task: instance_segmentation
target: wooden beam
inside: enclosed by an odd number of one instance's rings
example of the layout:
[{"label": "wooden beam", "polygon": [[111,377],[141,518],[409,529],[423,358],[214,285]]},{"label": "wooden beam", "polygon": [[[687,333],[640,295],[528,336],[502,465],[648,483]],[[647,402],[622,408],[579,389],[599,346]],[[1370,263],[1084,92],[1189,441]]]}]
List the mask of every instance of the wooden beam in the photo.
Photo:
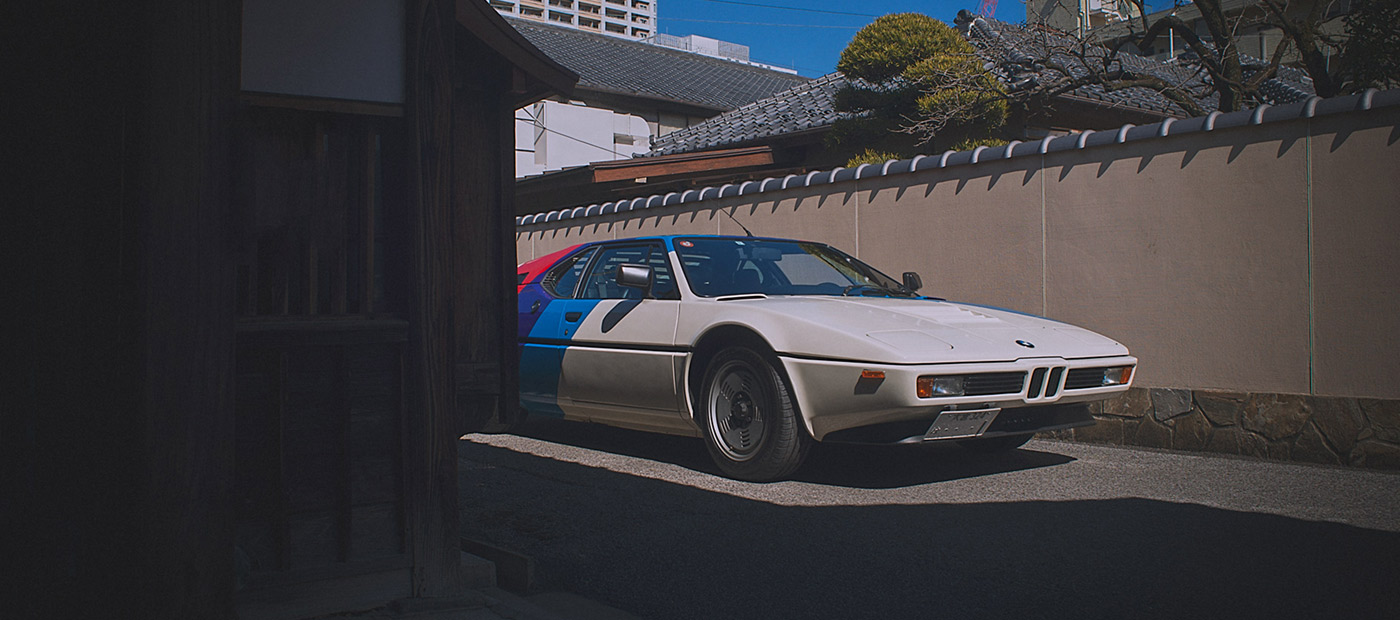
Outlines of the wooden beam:
[{"label": "wooden beam", "polygon": [[767,146],[706,153],[688,154],[684,156],[648,158],[594,165],[593,182],[598,183],[625,180],[642,179],[700,172],[710,172],[756,166],[771,165],[774,161],[772,150]]}]

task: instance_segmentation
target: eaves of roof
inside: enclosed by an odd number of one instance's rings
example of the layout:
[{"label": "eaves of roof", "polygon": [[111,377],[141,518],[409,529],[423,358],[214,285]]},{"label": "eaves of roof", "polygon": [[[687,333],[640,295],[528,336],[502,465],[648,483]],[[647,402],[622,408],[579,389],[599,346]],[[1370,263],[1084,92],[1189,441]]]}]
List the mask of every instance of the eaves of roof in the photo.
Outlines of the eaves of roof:
[{"label": "eaves of roof", "polygon": [[456,21],[479,40],[505,58],[528,79],[517,86],[512,103],[517,109],[556,93],[563,95],[570,95],[579,79],[579,75],[557,62],[525,38],[487,3],[474,0],[456,0],[454,7]]},{"label": "eaves of roof", "polygon": [[680,104],[711,111],[730,110],[804,82],[807,78],[761,67],[616,37],[515,18],[503,18],[524,37],[550,57],[579,75],[578,89],[629,97]]}]

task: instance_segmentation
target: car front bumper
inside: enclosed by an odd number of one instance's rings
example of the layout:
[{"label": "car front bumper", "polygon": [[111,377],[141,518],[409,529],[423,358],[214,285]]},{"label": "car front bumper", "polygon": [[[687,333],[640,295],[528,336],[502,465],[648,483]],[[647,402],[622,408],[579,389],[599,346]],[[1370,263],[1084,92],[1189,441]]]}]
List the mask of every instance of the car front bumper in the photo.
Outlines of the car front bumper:
[{"label": "car front bumper", "polygon": [[[1052,357],[1026,358],[1008,362],[985,362],[913,365],[893,365],[779,356],[789,377],[805,424],[815,439],[824,440],[890,442],[890,438],[923,423],[925,428],[893,440],[897,441],[1004,435],[1072,427],[1093,423],[1085,407],[1069,407],[1109,398],[1130,388],[1133,380],[1114,385],[1085,387],[1070,380],[1074,369],[1085,369],[1074,375],[1081,376],[1087,369],[1136,366],[1137,359],[1131,356],[1079,359]],[[916,383],[920,376],[985,375],[993,374],[1024,373],[1018,387],[1009,383],[998,393],[919,398]],[[972,435],[954,433],[941,435],[927,428],[944,412],[998,410],[995,419]],[[865,434],[856,431],[869,428],[883,430]]]}]

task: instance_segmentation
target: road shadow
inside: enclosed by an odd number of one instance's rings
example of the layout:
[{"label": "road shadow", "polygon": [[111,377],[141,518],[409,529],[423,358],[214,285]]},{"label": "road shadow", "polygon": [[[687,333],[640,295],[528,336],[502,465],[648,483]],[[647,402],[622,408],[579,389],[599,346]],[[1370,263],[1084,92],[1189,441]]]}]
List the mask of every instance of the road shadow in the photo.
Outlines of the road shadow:
[{"label": "road shadow", "polygon": [[[1075,461],[1072,457],[1055,453],[1024,449],[998,454],[985,454],[968,451],[950,441],[935,444],[911,446],[815,445],[803,466],[792,476],[793,480],[840,487],[876,489],[906,487],[1060,465]],[[699,472],[720,475],[700,439],[650,433],[564,420],[531,419],[515,433],[521,436],[588,449],[672,464]]]},{"label": "road shadow", "polygon": [[[854,506],[801,506],[776,504],[469,442],[460,442],[462,534],[533,556],[540,590],[567,590],[653,620],[981,618],[1392,618],[1400,602],[1400,535],[1343,525],[1145,499],[964,504],[889,504]],[[827,466],[838,467],[845,456],[837,454]],[[807,485],[791,485],[800,494]]]}]

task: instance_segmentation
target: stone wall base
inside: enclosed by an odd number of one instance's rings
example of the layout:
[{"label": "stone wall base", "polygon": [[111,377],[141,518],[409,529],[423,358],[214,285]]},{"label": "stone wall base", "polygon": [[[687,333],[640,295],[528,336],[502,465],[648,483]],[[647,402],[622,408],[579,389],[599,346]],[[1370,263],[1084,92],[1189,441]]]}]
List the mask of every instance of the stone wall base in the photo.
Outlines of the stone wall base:
[{"label": "stone wall base", "polygon": [[1091,404],[1097,425],[1042,434],[1056,439],[1260,457],[1273,460],[1342,465],[1373,469],[1400,470],[1400,401],[1358,398],[1160,388],[1133,388],[1116,398]]}]

